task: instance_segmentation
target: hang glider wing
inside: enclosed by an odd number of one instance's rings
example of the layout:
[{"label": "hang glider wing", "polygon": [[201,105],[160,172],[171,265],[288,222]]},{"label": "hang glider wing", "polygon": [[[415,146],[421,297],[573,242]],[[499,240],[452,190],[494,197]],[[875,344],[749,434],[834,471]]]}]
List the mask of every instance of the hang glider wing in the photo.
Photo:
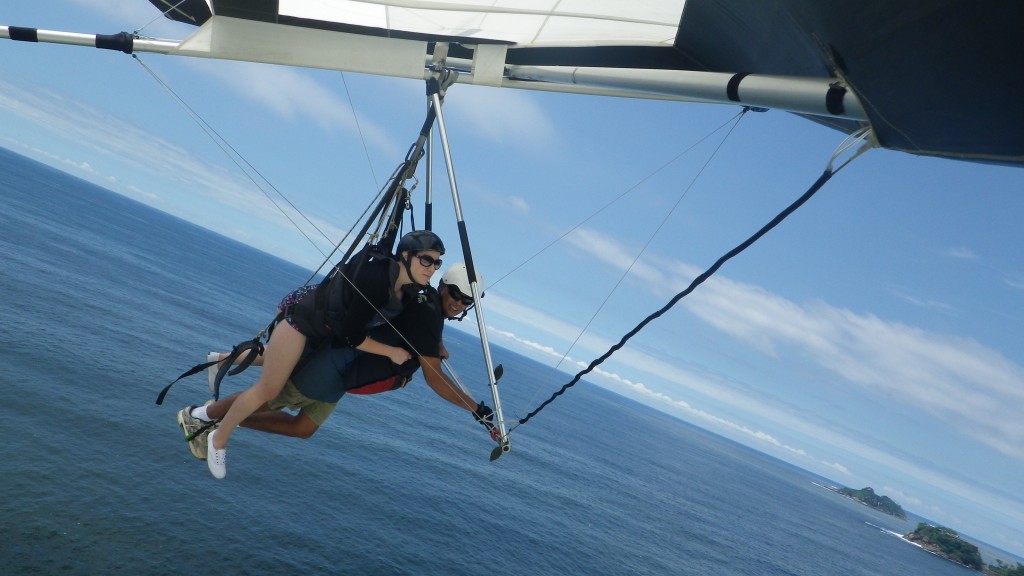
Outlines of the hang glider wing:
[{"label": "hang glider wing", "polygon": [[[869,122],[881,146],[910,153],[1014,164],[1024,163],[1024,69],[1017,60],[1024,51],[1024,3],[999,0],[934,0],[927,2],[784,0],[588,0],[584,1],[400,0],[187,0],[166,16],[203,27],[180,50],[208,55],[404,76],[419,77],[436,41],[451,43],[450,57],[465,58],[475,84],[644,97],[751,104],[792,110],[849,132]],[[767,86],[777,77],[786,79],[783,97]],[[177,0],[149,0],[164,11]],[[686,72],[717,73],[691,77]]]},{"label": "hang glider wing", "polygon": [[1016,165],[1024,164],[1024,67],[1017,61],[1024,52],[1024,2],[1001,0],[937,0],[893,3],[887,0],[582,0],[359,0],[149,0],[169,18],[199,27],[184,40],[154,40],[123,33],[109,37],[0,26],[0,38],[88,45],[110,49],[242,60],[419,78],[429,75],[428,66],[444,53],[446,66],[460,71],[459,81],[492,86],[591,94],[746,105],[787,110],[850,133],[869,125],[879,146],[916,154]]}]

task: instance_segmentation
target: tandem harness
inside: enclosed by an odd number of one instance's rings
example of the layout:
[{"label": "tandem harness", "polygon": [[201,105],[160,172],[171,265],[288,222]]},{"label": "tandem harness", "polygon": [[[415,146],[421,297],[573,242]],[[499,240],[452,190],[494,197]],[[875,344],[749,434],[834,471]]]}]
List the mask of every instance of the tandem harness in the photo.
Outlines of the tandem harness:
[{"label": "tandem harness", "polygon": [[[337,265],[324,281],[297,302],[280,311],[255,338],[236,344],[226,358],[197,364],[184,372],[162,389],[155,402],[160,406],[170,388],[181,379],[207,370],[215,365],[220,364],[210,390],[214,400],[219,400],[220,386],[225,376],[238,374],[248,368],[266,350],[261,339],[265,336],[268,341],[273,330],[280,321],[289,318],[308,339],[306,349],[293,371],[293,375],[298,375],[319,354],[328,354],[339,346],[330,327],[343,317],[355,298],[363,298],[351,280],[370,260],[391,261],[390,257],[377,246],[368,244],[345,263]],[[411,370],[394,371],[390,369],[390,360],[382,358],[388,365],[383,367],[376,362],[361,361],[357,373],[361,375],[358,387],[407,372],[408,376],[402,385],[411,378]],[[398,312],[385,305],[371,324],[381,324]],[[387,284],[393,284],[397,273],[396,266],[390,265],[387,275]],[[330,374],[321,368],[313,371],[322,377]],[[335,370],[335,380],[339,376]]]}]

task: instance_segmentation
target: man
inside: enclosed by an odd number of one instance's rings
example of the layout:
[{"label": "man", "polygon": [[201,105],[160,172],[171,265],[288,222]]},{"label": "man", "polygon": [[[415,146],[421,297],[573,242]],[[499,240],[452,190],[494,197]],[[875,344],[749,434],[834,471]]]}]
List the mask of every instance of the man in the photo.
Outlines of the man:
[{"label": "man", "polygon": [[[384,356],[357,353],[349,349],[325,349],[316,351],[302,367],[296,370],[279,395],[265,404],[241,422],[241,426],[260,431],[306,439],[312,437],[334,410],[339,399],[344,393],[369,394],[403,388],[417,368],[421,368],[428,386],[443,399],[472,413],[489,430],[493,430],[493,411],[482,402],[477,403],[442,372],[441,360],[449,357],[441,338],[445,320],[463,316],[472,302],[470,285],[465,264],[452,264],[443,275],[437,291],[427,290],[388,323],[375,327],[370,333],[375,340],[407,349],[414,359],[401,366],[394,365]],[[176,417],[188,441],[191,453],[198,459],[206,460],[208,447],[207,436],[241,393],[236,393],[217,402],[209,402],[202,407],[189,406],[179,412]],[[224,355],[211,355],[210,360],[221,360]],[[298,411],[293,414],[284,408]]]}]

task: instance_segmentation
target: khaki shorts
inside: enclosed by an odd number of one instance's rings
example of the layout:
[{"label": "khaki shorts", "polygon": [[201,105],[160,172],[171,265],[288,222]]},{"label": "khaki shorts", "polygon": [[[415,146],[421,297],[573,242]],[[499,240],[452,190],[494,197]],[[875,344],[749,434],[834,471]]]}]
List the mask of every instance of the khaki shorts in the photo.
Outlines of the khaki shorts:
[{"label": "khaki shorts", "polygon": [[329,403],[311,399],[302,394],[289,379],[285,386],[278,396],[266,403],[270,410],[281,410],[287,408],[291,410],[297,410],[304,414],[318,426],[321,426],[335,409],[337,403]]}]

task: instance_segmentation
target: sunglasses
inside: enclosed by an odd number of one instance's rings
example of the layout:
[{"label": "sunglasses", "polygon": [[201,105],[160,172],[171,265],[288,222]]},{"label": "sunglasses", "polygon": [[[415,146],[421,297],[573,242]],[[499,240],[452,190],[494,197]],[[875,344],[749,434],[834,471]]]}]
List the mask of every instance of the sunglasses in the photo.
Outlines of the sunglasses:
[{"label": "sunglasses", "polygon": [[456,285],[451,284],[447,284],[449,296],[463,304],[464,306],[468,306],[474,303],[474,301],[472,297],[464,294]]},{"label": "sunglasses", "polygon": [[416,255],[415,257],[419,262],[422,266],[427,268],[432,267],[436,270],[442,266],[442,259],[436,259],[428,255]]}]

